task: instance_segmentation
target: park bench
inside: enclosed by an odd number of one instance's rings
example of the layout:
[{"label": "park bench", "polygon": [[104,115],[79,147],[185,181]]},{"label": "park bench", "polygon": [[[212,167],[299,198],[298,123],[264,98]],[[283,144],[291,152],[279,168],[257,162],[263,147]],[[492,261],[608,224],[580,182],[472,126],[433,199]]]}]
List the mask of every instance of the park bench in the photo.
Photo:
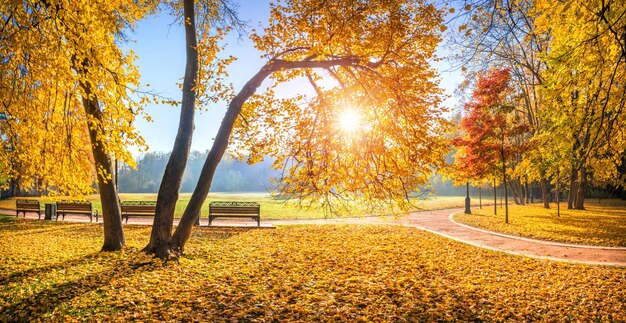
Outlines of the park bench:
[{"label": "park bench", "polygon": [[126,218],[126,224],[130,216],[150,216],[154,217],[156,210],[156,201],[123,201],[121,204],[122,219]]},{"label": "park bench", "polygon": [[85,202],[73,201],[71,202],[56,202],[57,211],[56,209],[57,215],[56,219],[57,221],[60,215],[64,221],[65,214],[87,215],[90,219],[90,223],[92,221],[92,217],[96,217],[96,222],[98,222],[98,210],[93,211],[91,202]]},{"label": "park bench", "polygon": [[19,213],[22,212],[25,218],[27,212],[36,212],[38,215],[39,219],[41,218],[41,214],[40,205],[39,201],[35,200],[31,200],[20,199],[16,200],[16,217],[19,217]]},{"label": "park bench", "polygon": [[260,205],[256,202],[221,201],[215,201],[210,203],[209,208],[209,226],[211,225],[213,220],[219,217],[242,218],[251,218],[257,221],[257,226],[260,226]]}]

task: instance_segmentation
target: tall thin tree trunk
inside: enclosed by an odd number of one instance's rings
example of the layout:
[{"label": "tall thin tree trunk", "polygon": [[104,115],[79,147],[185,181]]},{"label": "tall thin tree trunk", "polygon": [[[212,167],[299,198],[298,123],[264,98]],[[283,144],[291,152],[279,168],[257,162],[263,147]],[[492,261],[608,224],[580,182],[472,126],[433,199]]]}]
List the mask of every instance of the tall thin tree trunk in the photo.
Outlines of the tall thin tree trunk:
[{"label": "tall thin tree trunk", "polygon": [[531,194],[529,191],[529,185],[527,177],[524,184],[524,185],[525,204],[530,204],[531,202],[531,197],[530,199]]},{"label": "tall thin tree trunk", "polygon": [[506,171],[506,167],[503,163],[503,181],[504,187],[505,213],[505,223],[507,224],[509,223],[508,204],[508,197],[507,180]]},{"label": "tall thin tree trunk", "polygon": [[479,188],[479,209],[482,209],[482,186],[477,187]]},{"label": "tall thin tree trunk", "polygon": [[587,175],[585,166],[583,166],[582,168],[581,166],[580,176],[578,182],[577,189],[575,206],[574,208],[578,210],[583,210],[585,209],[584,204],[585,199],[586,183],[586,179]]},{"label": "tall thin tree trunk", "polygon": [[210,190],[215,170],[228,146],[230,136],[235,122],[246,100],[254,94],[256,90],[268,76],[276,70],[272,63],[263,67],[253,78],[249,80],[231,102],[216,136],[214,142],[201,171],[196,187],[172,238],[172,249],[182,253],[184,250],[184,246],[191,234],[192,228],[199,216],[201,208]]},{"label": "tall thin tree trunk", "polygon": [[521,187],[518,180],[509,180],[510,188],[513,195],[514,200],[515,204],[519,205],[523,205],[523,193]]},{"label": "tall thin tree trunk", "polygon": [[496,178],[494,175],[493,184],[493,188],[494,206],[494,215],[497,215],[497,191],[496,182]]},{"label": "tall thin tree trunk", "polygon": [[502,133],[501,144],[501,150],[500,152],[502,164],[503,179],[504,189],[505,211],[505,223],[507,224],[509,223],[508,202],[508,190],[507,186],[506,165],[506,158],[504,146],[505,136],[504,138],[504,133]]},{"label": "tall thin tree trunk", "polygon": [[[102,247],[102,251],[113,251],[120,250],[125,244],[125,240],[121,212],[117,190],[114,181],[110,177],[113,173],[113,169],[111,160],[105,149],[99,140],[98,131],[90,123],[89,128],[89,133],[95,164],[97,171],[97,180],[102,208],[102,215],[104,230],[104,242]],[[87,115],[97,120],[100,125],[104,122],[99,103],[92,93],[90,84],[81,82],[81,86],[85,92],[85,96],[82,100],[84,109]]]},{"label": "tall thin tree trunk", "polygon": [[560,217],[560,173],[558,169],[557,170],[557,177],[556,190],[556,194],[557,212],[557,216]]},{"label": "tall thin tree trunk", "polygon": [[577,191],[576,183],[577,185],[577,170],[574,168],[572,168],[570,178],[570,183],[568,195],[568,201],[567,208],[569,209],[573,209],[575,200],[575,196]]},{"label": "tall thin tree trunk", "polygon": [[195,90],[198,71],[198,60],[194,0],[184,0],[184,24],[186,39],[186,65],[183,83],[181,111],[178,131],[172,152],[164,173],[157,198],[156,213],[149,243],[143,250],[149,253],[155,253],[157,257],[164,259],[170,256],[174,212],[184,171],[187,163],[194,127],[194,114],[196,95]]},{"label": "tall thin tree trunk", "polygon": [[546,210],[550,208],[549,201],[550,203],[550,195],[549,193],[547,180],[544,173],[544,175],[541,175],[540,180],[541,191],[542,197],[543,206]]}]

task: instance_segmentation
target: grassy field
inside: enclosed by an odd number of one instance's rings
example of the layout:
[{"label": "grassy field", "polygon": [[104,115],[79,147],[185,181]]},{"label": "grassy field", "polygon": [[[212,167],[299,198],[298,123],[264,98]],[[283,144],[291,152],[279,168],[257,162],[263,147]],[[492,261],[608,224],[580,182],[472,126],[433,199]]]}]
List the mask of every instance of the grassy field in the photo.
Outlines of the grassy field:
[{"label": "grassy field", "polygon": [[541,204],[535,204],[523,206],[509,205],[509,224],[504,224],[504,208],[498,208],[498,216],[493,216],[493,207],[478,209],[474,208],[471,215],[461,214],[455,215],[454,219],[462,223],[489,230],[531,238],[561,242],[606,246],[626,246],[626,201],[588,199],[586,203],[586,210],[566,210],[566,204],[561,203],[561,213],[558,217],[556,204],[551,204],[549,209],[544,209]]},{"label": "grassy field", "polygon": [[215,231],[209,228],[197,228],[179,263],[163,263],[138,251],[147,241],[150,228],[145,226],[125,226],[128,247],[121,252],[101,253],[102,226],[93,224],[55,223],[0,217],[0,312],[0,321],[273,321],[451,321],[455,320],[474,321],[617,321],[626,318],[626,269],[568,264],[525,258],[476,248],[416,229],[398,226],[321,225],[280,227],[276,229]]},{"label": "grassy field", "polygon": [[[298,208],[296,201],[288,201],[277,199],[272,199],[269,194],[261,193],[210,193],[202,209],[202,217],[208,216],[208,206],[211,201],[255,201],[260,203],[261,208],[262,219],[301,219],[322,218],[325,216],[323,210],[317,209],[308,209]],[[464,197],[431,197],[424,200],[420,200],[415,203],[425,210],[462,207],[464,204]],[[137,194],[121,193],[119,198],[123,201],[132,200],[156,200],[156,194]],[[191,193],[182,193],[180,196],[176,206],[175,216],[180,217],[182,214],[191,196]],[[0,200],[0,208],[15,209],[15,198],[9,198]],[[98,195],[91,195],[86,198],[93,203],[93,206],[101,212],[101,203]],[[52,203],[61,199],[56,197],[54,198],[31,198],[40,200],[42,209],[44,203]],[[474,205],[478,205],[478,201],[475,197],[472,201]]]}]

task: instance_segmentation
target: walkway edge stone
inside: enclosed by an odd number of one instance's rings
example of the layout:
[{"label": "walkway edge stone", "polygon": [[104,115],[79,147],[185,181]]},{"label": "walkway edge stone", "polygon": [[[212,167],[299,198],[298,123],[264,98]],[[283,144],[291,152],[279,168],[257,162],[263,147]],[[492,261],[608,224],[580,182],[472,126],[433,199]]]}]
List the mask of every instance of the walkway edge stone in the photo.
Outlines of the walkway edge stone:
[{"label": "walkway edge stone", "polygon": [[[614,262],[601,262],[578,260],[572,260],[555,257],[544,256],[540,256],[498,248],[475,242],[459,238],[440,232],[415,225],[411,225],[411,226],[427,232],[441,236],[458,242],[474,246],[482,249],[486,249],[491,251],[500,252],[508,254],[517,256],[543,260],[547,260],[567,263],[572,264],[598,265],[602,266],[619,267],[626,267],[626,264]],[[491,232],[485,231],[486,234]]]},{"label": "walkway edge stone", "polygon": [[494,231],[487,230],[475,227],[456,221],[454,218],[455,215],[460,213],[460,211],[452,213],[447,217],[450,221],[458,225],[474,230],[503,237],[525,241],[534,243],[538,243],[557,246],[567,247],[588,249],[609,250],[615,250],[626,251],[626,247],[619,247],[597,246],[589,245],[573,244],[557,242],[527,238],[519,236],[510,235]]}]

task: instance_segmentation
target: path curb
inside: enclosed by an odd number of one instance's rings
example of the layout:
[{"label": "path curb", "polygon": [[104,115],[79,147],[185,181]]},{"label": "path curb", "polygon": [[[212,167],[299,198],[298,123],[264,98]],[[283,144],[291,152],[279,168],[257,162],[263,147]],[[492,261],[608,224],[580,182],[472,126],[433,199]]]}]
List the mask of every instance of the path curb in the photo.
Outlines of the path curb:
[{"label": "path curb", "polygon": [[556,246],[577,248],[588,249],[609,250],[613,250],[626,251],[626,247],[617,247],[599,246],[587,245],[575,244],[556,242],[544,240],[540,240],[505,234],[499,232],[487,230],[480,228],[474,227],[454,220],[454,216],[461,211],[457,211],[451,214],[447,217],[451,222],[456,224],[473,230],[495,235],[507,238],[519,240],[533,243],[537,243]]}]

